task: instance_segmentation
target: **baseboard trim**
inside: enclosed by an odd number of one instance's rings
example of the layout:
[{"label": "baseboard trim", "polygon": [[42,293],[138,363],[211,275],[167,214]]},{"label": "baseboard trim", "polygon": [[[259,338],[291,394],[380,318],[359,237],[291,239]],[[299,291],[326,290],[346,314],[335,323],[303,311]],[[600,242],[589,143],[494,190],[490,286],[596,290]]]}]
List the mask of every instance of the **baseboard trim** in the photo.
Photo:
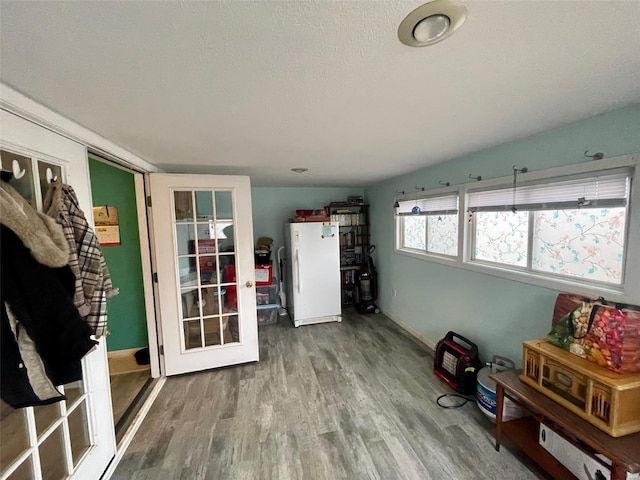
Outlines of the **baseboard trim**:
[{"label": "baseboard trim", "polygon": [[436,343],[421,334],[411,326],[402,320],[386,311],[381,310],[381,312],[417,341],[433,352],[436,347]]},{"label": "baseboard trim", "polygon": [[160,377],[155,383],[152,390],[143,405],[134,418],[122,439],[118,444],[116,454],[101,478],[101,480],[109,480],[114,473],[118,465],[132,442],[134,437],[159,394],[166,380],[166,377]]},{"label": "baseboard trim", "polygon": [[146,347],[137,347],[139,348],[125,349],[112,351],[108,351],[107,353],[107,357],[110,358],[115,358],[125,356],[132,356],[139,350]]},{"label": "baseboard trim", "polygon": [[135,353],[145,347],[138,347],[138,348],[118,350],[107,352],[107,355],[110,375],[114,375],[134,372],[148,370],[150,369],[150,365],[138,365],[135,357]]}]

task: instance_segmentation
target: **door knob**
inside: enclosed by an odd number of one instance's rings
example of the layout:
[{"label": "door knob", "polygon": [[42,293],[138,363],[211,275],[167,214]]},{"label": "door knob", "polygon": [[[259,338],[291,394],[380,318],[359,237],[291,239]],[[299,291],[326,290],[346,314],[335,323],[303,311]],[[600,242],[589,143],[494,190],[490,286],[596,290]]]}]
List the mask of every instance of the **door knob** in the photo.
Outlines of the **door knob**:
[{"label": "door knob", "polygon": [[249,281],[247,281],[245,285],[248,289],[249,288],[253,287],[253,282]]}]

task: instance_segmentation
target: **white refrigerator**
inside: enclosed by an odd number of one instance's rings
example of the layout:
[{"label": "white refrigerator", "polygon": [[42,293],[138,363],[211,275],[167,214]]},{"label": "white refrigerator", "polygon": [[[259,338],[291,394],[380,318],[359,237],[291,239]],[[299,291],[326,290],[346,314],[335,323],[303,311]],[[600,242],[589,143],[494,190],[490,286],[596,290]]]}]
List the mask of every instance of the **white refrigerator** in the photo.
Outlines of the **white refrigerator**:
[{"label": "white refrigerator", "polygon": [[310,324],[341,321],[341,286],[339,240],[339,228],[338,223],[308,222],[286,224],[285,238],[287,250],[284,272],[285,271],[286,307],[295,327]]}]

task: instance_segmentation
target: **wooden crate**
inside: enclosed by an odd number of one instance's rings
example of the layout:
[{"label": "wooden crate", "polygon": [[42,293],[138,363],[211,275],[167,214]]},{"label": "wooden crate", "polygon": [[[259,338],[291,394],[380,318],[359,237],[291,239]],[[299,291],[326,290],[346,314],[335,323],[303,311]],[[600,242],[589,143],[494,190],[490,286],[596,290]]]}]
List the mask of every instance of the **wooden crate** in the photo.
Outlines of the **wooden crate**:
[{"label": "wooden crate", "polygon": [[532,340],[523,343],[523,369],[520,376],[521,380],[575,413],[613,437],[618,437],[640,431],[640,374],[618,374],[572,354],[543,340]]}]

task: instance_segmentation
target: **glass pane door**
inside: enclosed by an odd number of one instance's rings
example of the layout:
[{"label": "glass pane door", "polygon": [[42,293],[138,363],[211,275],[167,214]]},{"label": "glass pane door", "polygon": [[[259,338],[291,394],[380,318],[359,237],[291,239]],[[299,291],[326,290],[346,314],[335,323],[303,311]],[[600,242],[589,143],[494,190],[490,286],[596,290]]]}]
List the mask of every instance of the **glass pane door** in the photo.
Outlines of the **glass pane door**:
[{"label": "glass pane door", "polygon": [[166,373],[170,375],[258,360],[257,327],[255,304],[252,225],[248,177],[226,177],[220,176],[151,174],[152,214],[158,270],[158,283]]},{"label": "glass pane door", "polygon": [[92,440],[92,433],[89,428],[89,418],[90,406],[85,382],[79,381],[58,388],[67,396],[67,400],[43,406],[14,409],[2,402],[0,408],[0,441],[2,445],[0,452],[0,479],[20,480],[45,479],[56,480],[65,479],[76,472],[77,468],[95,444]]},{"label": "glass pane door", "polygon": [[239,342],[239,335],[237,305],[228,301],[227,293],[235,292],[237,288],[235,277],[235,248],[233,230],[232,191],[199,190],[174,190],[174,224],[176,241],[175,258],[179,273],[182,332],[182,343],[183,351],[225,345]]},{"label": "glass pane door", "polygon": [[[82,361],[83,380],[57,387],[67,400],[44,406],[15,409],[0,401],[0,480],[62,479],[73,478],[85,479],[99,478],[115,454],[115,440],[110,402],[105,340],[101,339],[96,349],[85,356]],[[86,149],[75,142],[66,140],[47,130],[37,128],[38,133],[22,143],[19,154],[4,148],[0,149],[0,164],[14,173],[14,179],[10,183],[34,208],[41,209],[43,199],[52,181],[65,181],[67,173],[74,174],[75,179],[87,178],[87,164]],[[80,182],[73,185],[85,210],[90,203],[85,185]],[[32,131],[34,126],[20,119],[21,124],[14,131]],[[40,152],[49,151],[54,144],[60,149],[55,157]]]}]

